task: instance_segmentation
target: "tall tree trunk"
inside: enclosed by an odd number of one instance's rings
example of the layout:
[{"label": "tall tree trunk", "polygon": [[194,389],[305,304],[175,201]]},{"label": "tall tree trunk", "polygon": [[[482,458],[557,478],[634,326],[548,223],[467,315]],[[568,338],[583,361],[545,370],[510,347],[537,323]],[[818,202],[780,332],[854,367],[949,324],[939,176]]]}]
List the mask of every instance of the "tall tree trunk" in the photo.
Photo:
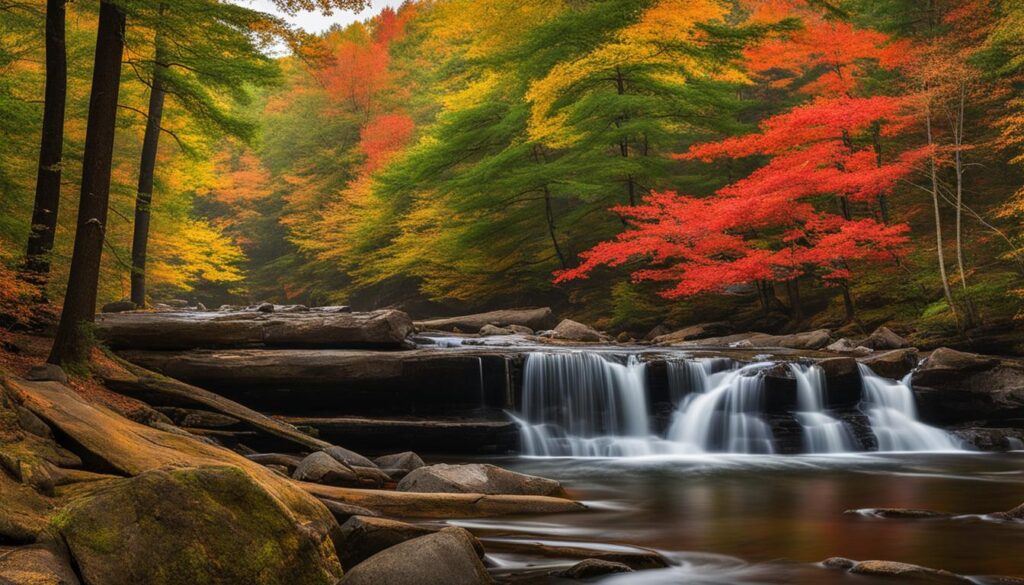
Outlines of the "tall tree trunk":
[{"label": "tall tree trunk", "polygon": [[125,15],[116,5],[102,0],[100,7],[93,75],[82,170],[82,181],[76,234],[69,279],[59,326],[48,362],[56,364],[82,362],[88,359],[92,333],[88,329],[94,319],[101,258],[107,218],[110,181],[122,60],[124,45]]},{"label": "tall tree trunk", "polygon": [[45,43],[45,65],[46,73],[44,110],[38,172],[31,229],[28,240],[25,267],[26,279],[40,287],[41,299],[45,299],[45,288],[51,262],[50,256],[54,242],[60,197],[66,96],[67,90],[67,65],[65,31],[66,0],[47,0]]},{"label": "tall tree trunk", "polygon": [[156,48],[146,130],[143,145],[140,167],[135,212],[132,252],[131,299],[136,306],[143,307],[146,303],[146,271],[147,251],[155,168],[160,135],[165,96],[162,77],[163,63],[163,55],[159,30],[155,38]]},{"label": "tall tree trunk", "polygon": [[[935,222],[937,249],[937,256],[940,276],[946,301],[954,315],[958,329],[961,329],[960,317],[953,300],[948,281],[944,258],[943,242],[940,207],[939,202],[939,190],[935,157],[934,152],[930,158],[930,175]],[[927,142],[929,146],[934,145],[931,122],[931,111],[929,103],[926,107],[926,130]]]},{"label": "tall tree trunk", "polygon": [[[872,125],[872,142],[876,157],[876,166],[880,169],[883,165],[882,149],[881,140],[881,123],[876,121]],[[886,224],[890,224],[890,217],[888,199],[884,194],[880,194],[877,198],[882,222]]]},{"label": "tall tree trunk", "polygon": [[800,296],[799,285],[799,278],[794,278],[787,281],[787,291],[792,312],[792,318],[794,322],[801,322],[804,318],[803,308]]},{"label": "tall tree trunk", "polygon": [[844,309],[847,320],[850,321],[857,322],[854,302],[848,285],[844,283],[841,286],[844,305]]},{"label": "tall tree trunk", "polygon": [[553,211],[551,197],[549,188],[545,185],[543,189],[544,195],[546,220],[549,234],[555,252],[559,260],[561,266],[564,271],[568,267],[556,235],[556,226]]},{"label": "tall tree trunk", "polygon": [[962,150],[964,142],[964,123],[966,92],[966,83],[961,81],[957,116],[954,122],[955,156],[956,203],[955,218],[955,237],[957,264],[966,312],[966,328],[972,327],[976,321],[975,311],[968,288],[964,262],[962,238],[963,181],[964,171],[962,157]]}]

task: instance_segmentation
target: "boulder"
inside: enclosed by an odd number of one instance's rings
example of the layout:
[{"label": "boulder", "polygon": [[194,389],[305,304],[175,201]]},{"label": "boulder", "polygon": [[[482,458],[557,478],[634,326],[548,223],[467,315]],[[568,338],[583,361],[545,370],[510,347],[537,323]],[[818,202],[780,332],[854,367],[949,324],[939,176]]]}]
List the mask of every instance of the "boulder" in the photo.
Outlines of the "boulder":
[{"label": "boulder", "polygon": [[913,375],[913,385],[922,419],[933,424],[953,424],[981,420],[994,421],[1024,418],[1024,362],[962,352],[946,348],[934,350]]},{"label": "boulder", "polygon": [[175,424],[182,427],[212,429],[232,427],[240,424],[240,420],[234,417],[210,411],[175,407],[156,407],[157,411],[166,416]]},{"label": "boulder", "polygon": [[874,350],[885,350],[898,349],[910,347],[910,343],[905,339],[886,327],[884,326],[878,328],[868,337],[858,343],[859,346],[865,347]]},{"label": "boulder", "polygon": [[216,584],[246,583],[283,584],[293,583],[334,585],[341,572],[327,536],[302,526],[285,506],[241,469],[226,466],[152,470],[129,479],[114,480],[101,488],[74,499],[52,522],[67,543],[75,564],[88,585],[207,583]]},{"label": "boulder", "polygon": [[939,583],[973,583],[970,579],[944,570],[934,569],[906,563],[878,560],[870,560],[857,563],[849,571],[853,574],[864,575],[916,582]]},{"label": "boulder", "polygon": [[355,452],[339,446],[331,446],[323,451],[339,462],[350,467],[355,467],[376,468],[377,466],[373,461]]},{"label": "boulder", "polygon": [[[723,336],[731,334],[735,331],[734,327],[728,322],[710,322],[689,326],[675,331],[662,333],[649,339],[655,344],[668,345],[680,342]],[[647,335],[649,336],[658,329],[657,328]]]},{"label": "boulder", "polygon": [[833,569],[849,570],[857,564],[856,561],[842,557],[831,557],[822,561],[821,565],[826,568]]},{"label": "boulder", "polygon": [[483,337],[494,336],[503,336],[512,335],[514,332],[509,328],[498,327],[494,325],[488,324],[479,329],[479,335]]},{"label": "boulder", "polygon": [[563,319],[554,329],[553,339],[566,341],[589,342],[601,342],[604,338],[598,331],[584,324],[568,319]]},{"label": "boulder", "polygon": [[593,559],[623,564],[634,570],[662,569],[670,566],[669,560],[656,551],[630,545],[612,544],[589,546],[575,546],[571,543],[560,545],[550,541],[541,542],[510,538],[506,539],[495,539],[487,541],[488,550],[507,552],[523,555],[563,559]]},{"label": "boulder", "polygon": [[366,313],[335,313],[313,312],[284,313],[244,312],[138,312],[98,315],[96,322],[96,336],[116,349],[143,349],[166,350],[202,348],[224,348],[257,346],[283,348],[401,348],[413,329],[411,320],[405,313],[391,309]]},{"label": "boulder", "polygon": [[1024,503],[1012,509],[1004,512],[999,512],[992,514],[992,516],[1002,520],[1024,521]]},{"label": "boulder", "polygon": [[565,492],[559,482],[545,478],[514,472],[489,464],[477,464],[457,465],[440,464],[418,468],[407,475],[398,484],[397,490],[405,492],[436,493],[470,493],[511,495],[564,496]]},{"label": "boulder", "polygon": [[48,542],[19,547],[5,553],[0,553],[0,583],[15,585],[79,585],[80,582],[71,565],[67,552],[62,545],[55,542]]},{"label": "boulder", "polygon": [[348,571],[338,585],[474,585],[494,583],[480,559],[474,538],[467,530],[451,527],[439,532],[399,543],[372,556]]},{"label": "boulder", "polygon": [[414,525],[394,520],[377,517],[353,516],[342,525],[340,534],[339,555],[343,568],[348,570],[370,557],[385,549],[414,538],[435,533],[437,529]]},{"label": "boulder", "polygon": [[634,572],[632,568],[622,563],[598,559],[587,559],[578,563],[567,569],[553,573],[553,576],[562,578],[573,579],[588,579],[610,574]]},{"label": "boulder", "polygon": [[379,467],[384,470],[394,479],[399,480],[413,471],[426,465],[423,461],[415,452],[408,451],[405,452],[382,456],[374,459],[374,463]]},{"label": "boulder", "polygon": [[914,348],[906,348],[895,350],[876,352],[865,357],[859,358],[860,363],[868,366],[872,371],[881,376],[897,380],[901,379],[917,367],[919,360],[918,350]]},{"label": "boulder", "polygon": [[275,307],[272,303],[264,302],[257,305],[253,308],[256,312],[265,313],[271,313],[275,312]]},{"label": "boulder", "polygon": [[531,328],[526,326],[516,324],[512,323],[514,324],[509,324],[506,328],[513,332],[514,334],[525,335],[533,335],[535,331]]},{"label": "boulder", "polygon": [[136,304],[129,300],[122,300],[118,301],[112,302],[103,305],[101,308],[101,313],[117,313],[136,310],[138,308]]},{"label": "boulder", "polygon": [[832,343],[824,348],[825,351],[840,353],[852,353],[858,355],[868,355],[874,350],[861,346],[856,342],[848,338],[842,338]]},{"label": "boulder", "polygon": [[60,366],[48,363],[34,366],[29,370],[25,377],[29,381],[52,381],[64,384],[68,384],[68,378],[66,374]]},{"label": "boulder", "polygon": [[827,347],[831,342],[831,332],[827,328],[813,331],[784,335],[774,335],[757,332],[751,332],[679,342],[672,344],[693,347],[721,347],[744,348],[780,348],[810,350],[817,350]]},{"label": "boulder", "polygon": [[780,347],[792,349],[817,350],[825,347],[831,343],[831,332],[827,329],[821,329],[813,331],[787,335],[775,336],[772,343]]},{"label": "boulder", "polygon": [[[973,447],[982,451],[1009,451],[1024,450],[1024,427],[1023,420],[1016,423],[1017,428],[998,428],[975,426],[964,426],[949,430],[951,433]],[[1008,424],[1014,421],[1007,421]]]},{"label": "boulder", "polygon": [[359,476],[350,468],[324,452],[316,452],[303,459],[292,474],[293,478],[300,481],[305,481],[330,485],[354,485],[359,483]]},{"label": "boulder", "polygon": [[478,332],[485,326],[507,327],[515,325],[529,328],[533,330],[542,329],[550,329],[556,322],[553,314],[550,308],[507,309],[456,317],[416,321],[416,327],[420,330],[435,330],[468,332],[473,333]]},{"label": "boulder", "polygon": [[364,507],[353,505],[328,499],[321,499],[322,502],[334,516],[339,523],[347,522],[351,518],[355,516],[370,517],[381,517],[379,513]]}]

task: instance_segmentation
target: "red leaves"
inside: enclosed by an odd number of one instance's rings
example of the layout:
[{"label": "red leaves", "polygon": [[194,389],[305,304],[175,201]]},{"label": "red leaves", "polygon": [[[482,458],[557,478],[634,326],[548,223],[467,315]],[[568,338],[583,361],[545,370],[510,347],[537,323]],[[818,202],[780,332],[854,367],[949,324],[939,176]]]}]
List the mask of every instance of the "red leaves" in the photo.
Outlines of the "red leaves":
[{"label": "red leaves", "polygon": [[406,146],[414,131],[414,122],[410,117],[404,114],[384,114],[375,117],[361,129],[360,138],[360,148],[366,156],[366,160],[364,164],[364,173],[371,173],[380,168],[398,151]]}]

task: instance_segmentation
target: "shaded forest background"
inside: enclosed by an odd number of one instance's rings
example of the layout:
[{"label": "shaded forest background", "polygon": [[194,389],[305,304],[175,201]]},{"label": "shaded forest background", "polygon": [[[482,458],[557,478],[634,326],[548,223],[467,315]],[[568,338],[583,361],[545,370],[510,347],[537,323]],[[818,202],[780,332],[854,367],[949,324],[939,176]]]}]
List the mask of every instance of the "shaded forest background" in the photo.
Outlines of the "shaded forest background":
[{"label": "shaded forest background", "polygon": [[[236,51],[210,43],[197,70],[187,69],[167,97],[156,167],[146,280],[150,302],[180,297],[210,306],[260,301],[404,308],[417,317],[513,306],[547,305],[603,328],[641,335],[656,325],[731,320],[762,329],[867,328],[886,322],[924,341],[955,336],[1017,334],[1024,286],[1023,101],[1024,7],[1011,0],[543,0],[423,0],[314,38],[288,36],[288,55],[271,56],[283,43],[251,20],[253,43]],[[0,304],[16,318],[30,292],[17,276],[29,235],[42,120],[44,3],[0,2]],[[133,216],[153,70],[155,29],[128,26],[99,302],[130,297]],[[47,295],[58,303],[67,280],[88,101],[98,2],[81,0],[67,5],[68,88],[62,199]],[[643,236],[614,254],[599,245],[639,229]],[[800,260],[778,261],[779,252],[800,248]]]}]

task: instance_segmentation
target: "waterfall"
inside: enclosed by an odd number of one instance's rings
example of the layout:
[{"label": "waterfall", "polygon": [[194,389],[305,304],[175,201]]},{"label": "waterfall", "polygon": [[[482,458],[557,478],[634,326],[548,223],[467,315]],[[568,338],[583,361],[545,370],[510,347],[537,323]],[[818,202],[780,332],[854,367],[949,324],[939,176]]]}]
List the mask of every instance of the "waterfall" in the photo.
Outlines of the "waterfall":
[{"label": "waterfall", "polygon": [[902,382],[878,376],[866,365],[858,363],[863,385],[863,406],[868,415],[872,430],[878,441],[879,451],[942,451],[961,450],[958,442],[949,434],[942,430],[919,422],[913,393],[910,387],[910,373]]},{"label": "waterfall", "polygon": [[679,365],[669,362],[669,367],[683,367],[687,372],[683,379],[696,381],[691,388],[693,393],[687,394],[679,406],[667,435],[669,440],[679,444],[683,452],[774,453],[772,431],[759,415],[763,411],[764,381],[760,371],[773,364],[769,362],[757,363],[714,373],[716,364],[706,360],[695,360],[696,366],[685,362]]},{"label": "waterfall", "polygon": [[789,367],[795,378],[797,387],[797,411],[795,416],[803,428],[804,445],[807,453],[842,453],[856,450],[857,443],[851,431],[845,423],[832,417],[825,413],[825,406],[827,402],[827,383],[824,370],[820,366],[791,363]]},{"label": "waterfall", "polygon": [[650,432],[646,395],[645,365],[635,356],[629,356],[624,364],[609,360],[596,353],[570,352],[566,353],[532,353],[527,356],[524,368],[521,412],[519,418],[523,450],[528,455],[595,457],[608,456],[633,456],[663,453],[665,445]]}]

